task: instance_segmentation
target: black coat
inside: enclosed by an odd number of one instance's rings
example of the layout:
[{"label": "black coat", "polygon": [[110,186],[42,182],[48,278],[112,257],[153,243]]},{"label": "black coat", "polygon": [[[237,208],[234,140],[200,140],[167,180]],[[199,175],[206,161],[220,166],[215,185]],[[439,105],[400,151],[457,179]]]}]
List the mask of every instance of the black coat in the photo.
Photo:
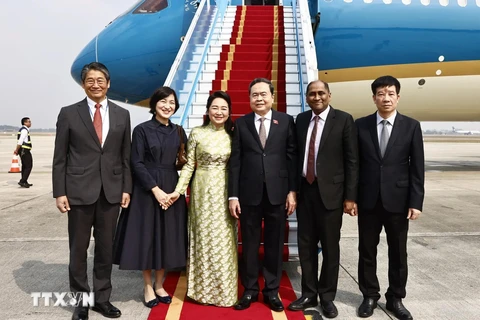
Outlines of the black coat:
[{"label": "black coat", "polygon": [[238,197],[242,205],[254,206],[259,205],[262,199],[264,180],[270,202],[273,206],[285,203],[287,195],[290,191],[297,191],[297,179],[296,175],[297,155],[295,127],[293,116],[272,110],[272,121],[265,147],[263,150],[254,122],[254,113],[250,113],[236,120],[234,133],[232,141],[232,150],[229,168],[229,197]]},{"label": "black coat", "polygon": [[406,213],[409,207],[422,211],[424,196],[424,148],[421,127],[418,121],[403,115],[397,112],[395,120],[383,159],[381,158],[377,130],[376,113],[356,120],[358,135],[360,163],[358,204],[361,209],[370,210],[374,208],[380,195],[384,207],[388,212]]},{"label": "black coat", "polygon": [[[333,210],[343,206],[343,200],[349,200],[356,201],[357,196],[358,174],[358,162],[357,131],[352,116],[345,112],[330,107],[321,138],[316,161],[317,182],[322,201],[325,206],[328,210]],[[306,146],[306,141],[309,124],[312,116],[312,110],[301,113],[297,116],[296,123],[299,159],[298,164],[298,178],[302,177]]]}]

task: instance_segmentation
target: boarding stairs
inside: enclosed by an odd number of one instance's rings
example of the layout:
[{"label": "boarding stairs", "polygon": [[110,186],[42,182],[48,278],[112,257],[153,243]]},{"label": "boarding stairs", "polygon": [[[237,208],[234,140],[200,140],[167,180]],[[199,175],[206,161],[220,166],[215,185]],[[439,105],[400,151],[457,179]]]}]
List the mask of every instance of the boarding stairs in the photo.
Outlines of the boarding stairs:
[{"label": "boarding stairs", "polygon": [[[226,91],[230,95],[232,102],[232,116],[234,120],[251,111],[249,103],[248,86],[251,80],[257,77],[264,77],[272,80],[275,88],[275,109],[295,116],[304,110],[304,89],[309,81],[303,42],[303,26],[311,27],[309,23],[299,23],[303,17],[299,6],[208,6],[202,1],[199,8],[198,20],[194,20],[185,40],[187,44],[182,45],[184,52],[180,52],[176,61],[178,66],[166,83],[176,90],[181,107],[172,120],[183,125],[188,133],[192,128],[201,125],[206,111],[206,103],[211,92],[218,90]],[[297,240],[297,223],[295,214],[288,218],[283,260],[294,260],[298,257]],[[262,254],[263,247],[259,250]],[[239,240],[241,244],[241,234]]]}]

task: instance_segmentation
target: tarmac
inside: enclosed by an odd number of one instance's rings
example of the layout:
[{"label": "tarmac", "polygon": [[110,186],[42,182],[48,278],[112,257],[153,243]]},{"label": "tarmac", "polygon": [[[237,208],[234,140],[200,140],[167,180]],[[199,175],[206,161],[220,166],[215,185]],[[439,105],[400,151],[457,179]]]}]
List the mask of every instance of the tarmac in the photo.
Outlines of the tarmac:
[{"label": "tarmac", "polygon": [[[480,138],[461,136],[441,137],[425,137],[426,167],[426,194],[423,213],[418,221],[411,221],[408,242],[409,274],[405,304],[415,319],[480,319],[480,216]],[[33,306],[32,292],[68,292],[68,251],[67,217],[56,209],[52,196],[51,167],[54,142],[54,134],[32,134],[34,166],[29,182],[34,184],[30,189],[20,188],[17,184],[20,178],[20,173],[9,173],[16,138],[11,135],[0,135],[0,281],[1,285],[0,304],[0,319],[70,319],[73,307],[45,306],[42,299],[39,306]],[[356,310],[362,299],[358,286],[357,265],[358,253],[357,218],[344,215],[341,244],[341,264],[338,291],[335,302],[339,312],[337,319],[357,319]],[[141,272],[119,271],[115,265],[112,276],[113,288],[111,302],[123,312],[121,319],[147,319],[150,311],[142,305],[143,291]],[[383,233],[378,250],[378,275],[383,295],[388,285],[387,276],[387,251],[386,240]],[[289,262],[284,265],[296,294],[300,296],[300,267],[298,262]],[[371,319],[394,319],[393,315],[386,310],[384,295]],[[93,246],[90,246],[88,256],[90,282],[93,259]],[[94,312],[90,312],[90,320],[105,319]],[[316,308],[307,312],[315,315],[313,319],[321,319]]]}]

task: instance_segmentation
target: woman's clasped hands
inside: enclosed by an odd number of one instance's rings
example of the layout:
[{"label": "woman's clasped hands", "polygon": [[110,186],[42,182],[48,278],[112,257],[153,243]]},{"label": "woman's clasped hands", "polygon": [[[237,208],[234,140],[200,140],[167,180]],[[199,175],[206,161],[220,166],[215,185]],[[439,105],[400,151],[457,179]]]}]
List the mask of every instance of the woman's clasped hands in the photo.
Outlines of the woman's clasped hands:
[{"label": "woman's clasped hands", "polygon": [[180,196],[180,194],[179,193],[174,191],[174,192],[168,194],[166,193],[161,189],[156,186],[152,190],[153,193],[157,201],[162,208],[163,210],[167,210]]}]

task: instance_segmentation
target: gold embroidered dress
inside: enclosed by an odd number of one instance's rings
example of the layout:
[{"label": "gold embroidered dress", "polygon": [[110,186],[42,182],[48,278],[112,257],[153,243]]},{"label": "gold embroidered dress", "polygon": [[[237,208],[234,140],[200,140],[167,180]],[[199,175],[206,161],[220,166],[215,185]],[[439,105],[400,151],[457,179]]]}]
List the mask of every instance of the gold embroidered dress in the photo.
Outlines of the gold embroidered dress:
[{"label": "gold embroidered dress", "polygon": [[175,191],[184,194],[194,171],[195,172],[191,186],[191,190],[188,221],[189,245],[187,267],[187,296],[200,303],[226,307],[234,305],[237,299],[238,278],[236,221],[230,214],[228,208],[228,185],[227,181],[228,173],[227,166],[231,151],[231,138],[225,131],[223,127],[219,129],[210,124],[204,127],[197,127],[192,130],[189,137],[187,147],[187,155],[188,161],[183,168]]}]

